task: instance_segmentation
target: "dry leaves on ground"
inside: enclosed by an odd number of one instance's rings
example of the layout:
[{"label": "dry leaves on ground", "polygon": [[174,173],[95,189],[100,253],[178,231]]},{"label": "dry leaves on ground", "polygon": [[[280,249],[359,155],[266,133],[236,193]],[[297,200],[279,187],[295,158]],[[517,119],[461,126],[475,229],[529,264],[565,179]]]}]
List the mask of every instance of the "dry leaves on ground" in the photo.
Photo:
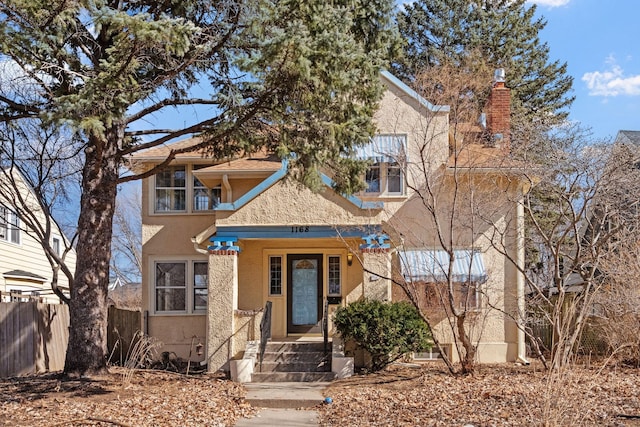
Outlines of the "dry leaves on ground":
[{"label": "dry leaves on ground", "polygon": [[241,385],[210,375],[187,376],[160,371],[137,371],[131,378],[123,368],[110,368],[110,374],[89,380],[60,380],[60,375],[54,374],[28,376],[0,381],[0,426],[137,426],[233,426],[240,417],[254,415],[256,410],[244,401],[245,390]]},{"label": "dry leaves on ground", "polygon": [[623,369],[607,368],[602,370],[578,368],[552,375],[534,367],[519,367],[511,365],[483,366],[472,376],[454,377],[446,373],[443,366],[430,364],[420,368],[392,367],[381,373],[357,376],[332,383],[325,393],[334,403],[320,407],[322,426],[544,426],[623,426],[640,425],[634,416],[640,416],[640,372],[636,369]]}]

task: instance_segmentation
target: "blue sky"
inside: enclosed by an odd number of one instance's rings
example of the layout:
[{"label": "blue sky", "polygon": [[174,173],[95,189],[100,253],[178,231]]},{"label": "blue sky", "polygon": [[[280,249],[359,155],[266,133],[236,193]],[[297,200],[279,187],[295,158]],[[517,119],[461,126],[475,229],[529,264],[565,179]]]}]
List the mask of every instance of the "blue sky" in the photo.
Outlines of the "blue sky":
[{"label": "blue sky", "polygon": [[640,0],[528,0],[537,4],[537,13],[547,19],[547,27],[539,34],[541,39],[550,46],[550,59],[568,63],[568,74],[574,77],[574,94],[576,99],[570,110],[570,120],[579,122],[592,129],[594,138],[613,138],[619,130],[640,130],[640,26],[638,22],[640,15]]}]

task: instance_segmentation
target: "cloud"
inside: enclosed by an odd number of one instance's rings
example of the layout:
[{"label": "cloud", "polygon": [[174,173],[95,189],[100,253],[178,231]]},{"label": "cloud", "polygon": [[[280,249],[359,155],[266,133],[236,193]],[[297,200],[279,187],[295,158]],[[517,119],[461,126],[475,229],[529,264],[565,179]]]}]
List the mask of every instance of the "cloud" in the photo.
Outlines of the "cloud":
[{"label": "cloud", "polygon": [[540,6],[544,6],[552,8],[554,7],[558,7],[567,5],[570,1],[571,0],[527,0],[528,3],[534,3]]},{"label": "cloud", "polygon": [[613,97],[623,95],[635,96],[640,94],[640,74],[627,76],[623,69],[616,63],[615,59],[611,56],[606,60],[610,69],[603,71],[597,71],[585,73],[582,77],[582,81],[586,83],[590,96],[596,96]]}]

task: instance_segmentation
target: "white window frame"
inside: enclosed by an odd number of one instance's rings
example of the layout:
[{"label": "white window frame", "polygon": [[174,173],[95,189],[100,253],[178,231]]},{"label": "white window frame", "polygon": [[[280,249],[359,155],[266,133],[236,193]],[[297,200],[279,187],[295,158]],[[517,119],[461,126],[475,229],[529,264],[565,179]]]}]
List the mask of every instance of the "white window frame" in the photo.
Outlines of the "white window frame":
[{"label": "white window frame", "polygon": [[[202,183],[192,172],[199,169],[199,165],[182,164],[170,166],[166,171],[171,170],[175,171],[178,168],[184,168],[185,176],[185,187],[158,187],[158,177],[162,172],[154,175],[150,182],[150,189],[149,194],[152,201],[149,214],[158,215],[200,213],[207,213],[211,212],[221,203],[222,197],[222,187],[219,185],[213,188],[209,188]],[[175,192],[180,191],[184,191],[184,209],[158,209],[158,203],[159,199],[158,194],[159,189],[169,192],[173,191],[171,197],[175,197]],[[196,196],[202,197],[205,193],[208,199],[206,208],[200,208],[201,203],[196,202]]]},{"label": "white window frame", "polygon": [[[362,193],[366,196],[399,197],[406,196],[406,167],[407,145],[408,139],[406,134],[384,133],[375,136],[370,143],[361,149],[358,154],[360,158],[367,159],[374,162],[369,168],[364,178],[367,186]],[[385,142],[375,141],[378,138],[393,138],[398,141],[402,141],[403,148],[389,147],[389,151],[385,149]],[[393,170],[399,171],[400,188],[399,191],[390,191],[390,184]],[[377,169],[378,187],[368,188],[369,174]]]},{"label": "white window frame", "polygon": [[[176,213],[185,213],[188,211],[189,199],[189,183],[190,175],[188,165],[173,165],[155,175],[153,181],[153,210],[155,214]],[[158,176],[163,173],[169,173],[173,176],[179,169],[184,169],[184,186],[176,186],[173,177],[171,179],[173,185],[167,186],[159,186]],[[164,191],[168,192],[171,203],[167,209],[159,209],[159,202],[158,191]],[[184,209],[174,209],[175,201],[175,195],[179,192],[184,192]]]},{"label": "white window frame", "polygon": [[[163,258],[151,259],[150,266],[150,299],[152,311],[155,315],[201,315],[206,313],[206,307],[202,308],[196,308],[196,291],[206,289],[205,293],[200,294],[205,295],[208,301],[208,282],[206,288],[196,285],[195,266],[199,263],[203,263],[208,265],[208,258],[192,258],[188,259],[172,258]],[[184,286],[167,286],[157,287],[157,264],[183,264],[185,269],[184,278]],[[185,296],[185,304],[184,309],[176,310],[158,310],[158,289],[180,289],[184,288]],[[208,266],[207,268],[207,282],[208,280]]]},{"label": "white window frame", "polygon": [[[193,313],[204,312],[207,310],[208,302],[208,260],[191,260],[192,270],[192,296],[193,298],[191,306]],[[205,265],[204,285],[197,282],[196,277],[196,264],[201,265]],[[196,306],[197,299],[195,294],[198,294],[205,297],[205,303],[204,307],[200,307]]]},{"label": "white window frame", "polygon": [[16,213],[4,206],[0,205],[0,239],[13,244],[20,245],[21,243],[21,239],[20,220]]},{"label": "white window frame", "polygon": [[[401,165],[397,162],[375,162],[370,168],[370,170],[378,169],[378,189],[373,189],[365,188],[364,193],[368,195],[395,196],[402,196],[406,194],[406,187],[405,178],[406,174]],[[400,174],[400,191],[389,191],[390,178],[390,170],[399,170]],[[365,177],[365,185],[367,180]]]},{"label": "white window frame", "polygon": [[62,247],[62,240],[61,238],[57,236],[53,236],[52,238],[51,247],[54,253],[59,256],[61,255]]}]

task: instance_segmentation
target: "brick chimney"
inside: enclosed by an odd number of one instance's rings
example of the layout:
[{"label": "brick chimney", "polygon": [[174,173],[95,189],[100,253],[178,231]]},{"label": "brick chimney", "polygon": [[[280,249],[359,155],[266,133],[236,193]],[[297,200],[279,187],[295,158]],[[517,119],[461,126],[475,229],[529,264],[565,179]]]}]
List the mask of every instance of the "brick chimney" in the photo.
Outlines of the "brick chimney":
[{"label": "brick chimney", "polygon": [[501,68],[495,71],[494,76],[494,82],[492,90],[486,106],[487,124],[487,130],[490,138],[486,145],[497,147],[509,152],[510,144],[510,89],[505,86],[505,70]]}]

